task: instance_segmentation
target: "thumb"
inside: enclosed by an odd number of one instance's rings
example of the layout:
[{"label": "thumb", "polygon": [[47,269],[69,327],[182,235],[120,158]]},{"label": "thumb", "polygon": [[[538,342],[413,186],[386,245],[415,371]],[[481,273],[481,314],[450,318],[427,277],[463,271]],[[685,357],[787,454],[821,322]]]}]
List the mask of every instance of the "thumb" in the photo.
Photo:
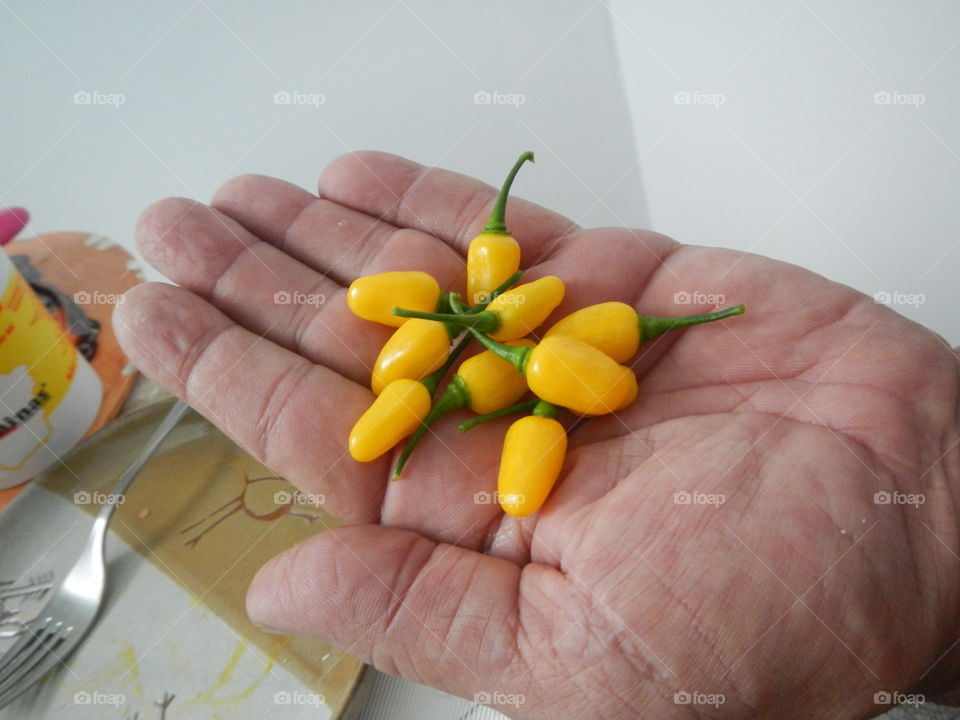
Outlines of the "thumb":
[{"label": "thumb", "polygon": [[534,563],[521,568],[510,561],[447,544],[438,544],[412,531],[373,525],[351,525],[324,531],[268,562],[256,575],[247,594],[247,612],[253,622],[269,630],[317,636],[384,671],[483,702],[496,696],[529,697],[533,677],[524,660],[551,646],[556,615],[547,599],[569,597],[570,587],[564,575],[552,567]]}]

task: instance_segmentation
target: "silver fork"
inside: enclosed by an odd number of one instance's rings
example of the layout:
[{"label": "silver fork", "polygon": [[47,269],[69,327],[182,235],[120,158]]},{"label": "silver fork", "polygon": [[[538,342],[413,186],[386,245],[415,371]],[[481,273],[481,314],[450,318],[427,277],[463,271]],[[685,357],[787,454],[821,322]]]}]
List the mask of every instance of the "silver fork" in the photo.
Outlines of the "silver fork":
[{"label": "silver fork", "polygon": [[0,657],[0,709],[62,662],[75,649],[94,623],[102,603],[105,587],[105,542],[107,526],[124,492],[164,439],[190,407],[178,400],[164,418],[137,459],[125,472],[97,515],[84,547],[76,563],[53,591],[48,601],[33,620],[28,623],[17,642]]}]

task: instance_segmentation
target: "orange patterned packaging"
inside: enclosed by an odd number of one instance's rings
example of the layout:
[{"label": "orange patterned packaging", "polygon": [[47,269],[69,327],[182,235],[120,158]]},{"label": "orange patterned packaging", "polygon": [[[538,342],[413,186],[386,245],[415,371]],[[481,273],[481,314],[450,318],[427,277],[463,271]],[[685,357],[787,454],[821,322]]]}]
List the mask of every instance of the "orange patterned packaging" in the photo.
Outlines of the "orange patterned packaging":
[{"label": "orange patterned packaging", "polygon": [[25,482],[55,462],[78,442],[96,418],[102,399],[102,385],[97,375],[76,349],[70,336],[50,314],[5,253],[0,252],[0,489]]}]

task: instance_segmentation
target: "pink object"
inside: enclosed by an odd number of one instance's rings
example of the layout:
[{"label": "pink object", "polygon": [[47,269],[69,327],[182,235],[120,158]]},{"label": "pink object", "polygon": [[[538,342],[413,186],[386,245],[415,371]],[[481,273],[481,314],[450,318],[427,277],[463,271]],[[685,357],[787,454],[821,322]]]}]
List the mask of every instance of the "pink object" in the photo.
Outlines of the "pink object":
[{"label": "pink object", "polygon": [[7,244],[25,227],[29,220],[29,213],[25,208],[13,207],[0,210],[0,246]]}]

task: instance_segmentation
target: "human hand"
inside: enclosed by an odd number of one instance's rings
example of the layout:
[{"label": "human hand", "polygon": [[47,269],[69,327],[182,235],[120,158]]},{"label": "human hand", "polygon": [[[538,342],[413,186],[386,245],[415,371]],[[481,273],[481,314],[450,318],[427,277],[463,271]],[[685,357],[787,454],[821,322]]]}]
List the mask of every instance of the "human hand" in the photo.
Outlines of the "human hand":
[{"label": "human hand", "polygon": [[[874,693],[955,685],[960,592],[958,360],[940,338],[857,292],[797,267],[741,252],[680,245],[658,234],[624,229],[580,230],[563,217],[513,199],[506,218],[522,249],[527,280],[554,273],[567,283],[567,296],[555,317],[596,301],[621,300],[650,315],[682,315],[711,309],[711,302],[747,305],[748,315],[659,337],[642,347],[635,361],[640,399],[624,413],[591,420],[573,433],[562,479],[539,515],[518,520],[474,498],[495,488],[500,443],[509,420],[488,423],[460,437],[453,420],[439,424],[415,452],[400,482],[388,482],[390,457],[359,465],[345,451],[350,426],[371,401],[368,369],[391,330],[352,317],[345,304],[345,286],[358,275],[394,269],[429,270],[445,288],[463,292],[465,247],[484,221],[496,190],[468,178],[379,153],[357,153],[335,160],[320,178],[320,198],[276,179],[245,175],[224,185],[209,207],[184,199],[165,199],[143,213],[137,237],[145,258],[183,288],[148,283],[130,290],[115,314],[116,331],[129,357],[147,376],[186,400],[269,467],[308,493],[323,493],[327,509],[349,524],[319,534],[264,566],[249,591],[248,609],[253,621],[275,630],[317,635],[387,672],[492,703],[516,718],[855,718],[880,713]],[[722,295],[703,304],[677,304],[683,292]],[[301,294],[304,304],[277,304],[276,293]]]}]

